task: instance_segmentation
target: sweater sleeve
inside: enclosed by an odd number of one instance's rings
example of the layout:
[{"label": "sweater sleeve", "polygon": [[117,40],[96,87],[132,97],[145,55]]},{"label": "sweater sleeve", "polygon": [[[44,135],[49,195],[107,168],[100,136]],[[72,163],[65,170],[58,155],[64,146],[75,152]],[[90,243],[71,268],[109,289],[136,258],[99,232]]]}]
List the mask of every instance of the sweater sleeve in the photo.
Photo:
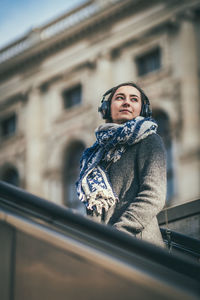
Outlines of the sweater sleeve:
[{"label": "sweater sleeve", "polygon": [[113,226],[114,227],[119,230],[127,233],[136,234],[142,231],[147,225],[161,210],[164,207],[166,195],[166,155],[164,146],[160,136],[156,134],[152,134],[152,135],[142,141],[138,150],[137,163],[139,179],[139,190],[136,196],[129,205],[120,218]]}]

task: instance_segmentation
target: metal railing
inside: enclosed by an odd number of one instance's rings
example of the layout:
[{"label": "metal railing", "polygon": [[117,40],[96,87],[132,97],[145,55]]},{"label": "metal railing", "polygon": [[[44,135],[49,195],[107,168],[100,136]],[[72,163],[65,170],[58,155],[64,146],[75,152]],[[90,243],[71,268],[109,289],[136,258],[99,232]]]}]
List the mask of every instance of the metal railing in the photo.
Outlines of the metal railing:
[{"label": "metal railing", "polygon": [[167,228],[161,228],[161,231],[163,239],[168,249],[169,253],[174,253],[179,255],[180,254],[188,257],[200,264],[200,240],[187,236],[177,232],[171,230]]},{"label": "metal railing", "polygon": [[[0,207],[8,207],[14,212],[28,215],[32,218],[40,220],[63,228],[67,225],[88,233],[92,236],[97,236],[104,239],[104,241],[111,243],[135,252],[136,254],[141,255],[150,260],[187,275],[195,279],[200,278],[200,266],[198,260],[200,256],[200,241],[178,233],[171,231],[169,240],[166,229],[161,229],[164,240],[169,247],[170,251],[155,246],[149,243],[133,238],[126,234],[120,232],[109,226],[103,225],[92,221],[88,218],[79,214],[75,211],[49,201],[45,200],[7,183],[0,181]],[[171,246],[189,255],[185,258],[179,257],[176,251],[171,251]],[[190,257],[196,258],[191,260]],[[188,266],[191,264],[190,269]]]}]

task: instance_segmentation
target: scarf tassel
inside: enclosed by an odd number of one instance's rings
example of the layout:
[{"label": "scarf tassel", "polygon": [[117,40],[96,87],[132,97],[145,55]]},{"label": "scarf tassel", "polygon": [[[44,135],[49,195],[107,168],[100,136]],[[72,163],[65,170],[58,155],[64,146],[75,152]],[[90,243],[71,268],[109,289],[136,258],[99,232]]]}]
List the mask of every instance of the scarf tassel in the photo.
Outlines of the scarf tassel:
[{"label": "scarf tassel", "polygon": [[90,210],[94,210],[98,213],[96,214],[102,214],[102,209],[104,208],[106,212],[110,209],[109,208],[113,206],[117,203],[118,199],[117,197],[114,198],[112,194],[109,191],[103,190],[99,191],[96,191],[90,194],[87,198],[87,209]]}]

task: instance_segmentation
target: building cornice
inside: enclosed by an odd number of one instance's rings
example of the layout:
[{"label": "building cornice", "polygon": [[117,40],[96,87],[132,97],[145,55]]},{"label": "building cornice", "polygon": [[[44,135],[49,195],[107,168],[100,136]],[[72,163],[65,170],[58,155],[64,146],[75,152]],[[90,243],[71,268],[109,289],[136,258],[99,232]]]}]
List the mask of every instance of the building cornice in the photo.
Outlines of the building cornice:
[{"label": "building cornice", "polygon": [[[112,0],[104,1],[102,6],[94,0],[87,2],[83,5],[54,21],[44,26],[34,30],[26,36],[0,51],[0,81],[4,80],[13,74],[42,61],[47,57],[56,52],[93,33],[106,24],[112,23],[122,17],[132,14],[134,10],[137,6],[144,7],[146,0]],[[154,0],[154,4],[164,4],[163,13],[163,17],[156,20],[146,28],[146,31],[152,30],[152,25],[154,28],[164,23],[172,23],[175,18],[177,21],[177,16],[182,14],[186,11],[198,8],[199,10],[200,0],[194,0],[189,2],[185,1],[181,3],[178,1],[168,1],[166,5],[163,0]],[[123,41],[123,43],[114,46],[112,51],[115,53],[123,47],[129,41]],[[72,20],[73,16],[75,21],[70,24],[69,20]],[[167,13],[165,16],[164,14],[167,7]]]},{"label": "building cornice", "polygon": [[[42,27],[32,30],[29,34],[10,45],[0,50],[0,79],[3,79],[2,74],[6,75],[8,73],[16,72],[30,64],[42,61],[45,57],[57,51],[70,45],[79,39],[84,37],[100,26],[113,15],[114,16],[123,9],[130,5],[130,3],[135,3],[140,0],[109,0],[104,2],[104,5],[100,5],[98,2],[94,1],[87,1],[86,4],[82,5],[77,9],[54,21]],[[69,22],[73,16],[73,21]]]},{"label": "building cornice", "polygon": [[[50,77],[41,82],[41,83],[38,88],[42,93],[47,91],[51,85],[52,85],[57,82],[61,80],[64,80],[67,74],[64,72],[63,72],[56,75]],[[93,59],[85,61],[84,62],[76,65],[72,68],[70,69],[70,73],[82,70],[83,69],[94,69],[96,65],[96,63]]]},{"label": "building cornice", "polygon": [[10,107],[10,106],[19,102],[23,102],[27,101],[28,97],[28,95],[29,91],[22,93],[18,93],[12,96],[7,98],[0,102],[0,111],[2,111],[8,107]]}]

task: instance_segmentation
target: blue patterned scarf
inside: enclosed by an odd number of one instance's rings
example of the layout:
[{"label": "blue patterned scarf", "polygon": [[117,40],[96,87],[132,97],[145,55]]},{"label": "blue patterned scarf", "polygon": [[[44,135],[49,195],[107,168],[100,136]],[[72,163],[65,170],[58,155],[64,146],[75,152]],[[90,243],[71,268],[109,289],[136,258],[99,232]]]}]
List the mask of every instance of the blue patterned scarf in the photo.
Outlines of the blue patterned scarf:
[{"label": "blue patterned scarf", "polygon": [[81,160],[81,164],[80,177],[76,184],[79,199],[85,204],[88,210],[94,210],[97,215],[102,213],[102,209],[108,210],[111,206],[115,205],[118,200],[117,196],[113,190],[105,169],[99,166],[100,161],[105,161],[109,163],[113,162],[114,163],[121,158],[122,155],[128,146],[135,144],[149,135],[156,132],[157,128],[156,122],[151,118],[145,118],[140,116],[123,124],[107,123],[101,126],[95,131],[96,137],[96,141],[92,147],[86,149],[83,154]]}]

